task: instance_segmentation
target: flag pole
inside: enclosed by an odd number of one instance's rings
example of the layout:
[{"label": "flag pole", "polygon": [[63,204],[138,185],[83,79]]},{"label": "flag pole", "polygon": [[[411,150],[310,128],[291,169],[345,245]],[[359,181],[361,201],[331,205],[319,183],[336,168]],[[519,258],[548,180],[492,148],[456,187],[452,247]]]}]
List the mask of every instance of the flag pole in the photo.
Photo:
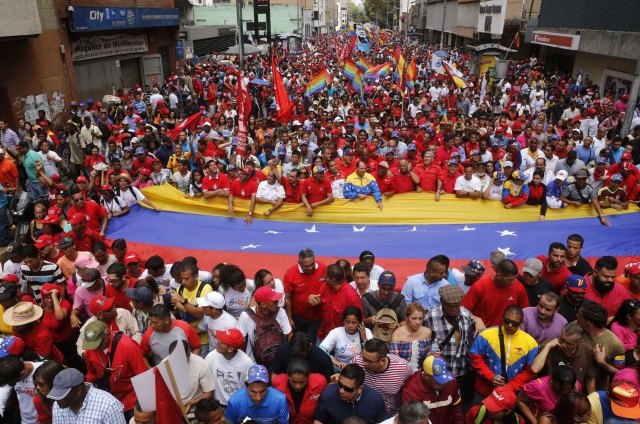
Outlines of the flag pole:
[{"label": "flag pole", "polygon": [[174,393],[176,397],[176,400],[183,414],[186,423],[190,423],[188,418],[186,409],[182,401],[182,398],[179,390],[169,361],[167,360],[165,363],[166,368],[172,388]]}]

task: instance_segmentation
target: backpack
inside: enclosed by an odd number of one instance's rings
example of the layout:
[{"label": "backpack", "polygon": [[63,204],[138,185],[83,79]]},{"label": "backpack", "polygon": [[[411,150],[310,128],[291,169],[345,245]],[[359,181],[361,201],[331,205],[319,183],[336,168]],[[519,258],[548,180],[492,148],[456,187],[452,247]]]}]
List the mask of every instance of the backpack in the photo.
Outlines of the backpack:
[{"label": "backpack", "polygon": [[276,314],[267,318],[259,317],[253,309],[247,307],[246,311],[249,317],[253,320],[256,325],[254,335],[254,339],[251,344],[254,356],[257,363],[268,367],[271,363],[280,344],[284,343],[286,339],[279,324],[276,319]]},{"label": "backpack", "polygon": [[[198,319],[194,317],[190,314],[186,312],[180,311],[178,311],[178,316],[179,314],[180,319],[190,324],[195,321]],[[196,299],[200,297],[203,290],[206,285],[204,282],[199,282],[199,285],[197,289],[196,295]],[[184,291],[184,286],[181,285],[178,289],[178,293],[182,296]]]},{"label": "backpack", "polygon": [[[372,332],[373,336],[382,340],[388,345],[390,343],[391,335],[399,322],[396,310],[400,304],[404,301],[404,297],[401,295],[397,295],[392,302],[383,304],[378,301],[372,293],[367,293],[363,296],[368,301],[371,306],[378,310],[376,316],[380,323],[375,325]],[[395,328],[390,328],[389,324],[396,324]]]}]

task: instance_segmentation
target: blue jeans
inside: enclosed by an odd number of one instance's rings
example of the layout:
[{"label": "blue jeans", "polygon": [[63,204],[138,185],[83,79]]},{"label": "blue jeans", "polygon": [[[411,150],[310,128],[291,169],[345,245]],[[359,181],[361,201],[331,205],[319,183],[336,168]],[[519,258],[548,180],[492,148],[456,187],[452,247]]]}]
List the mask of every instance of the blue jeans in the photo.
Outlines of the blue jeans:
[{"label": "blue jeans", "polygon": [[39,182],[35,183],[30,180],[27,180],[27,186],[30,197],[32,201],[43,200],[48,199],[49,193],[48,189],[44,188]]},{"label": "blue jeans", "polygon": [[4,207],[0,207],[0,247],[4,247],[8,245],[10,241],[9,238],[9,227],[8,210],[7,206],[2,206]]}]

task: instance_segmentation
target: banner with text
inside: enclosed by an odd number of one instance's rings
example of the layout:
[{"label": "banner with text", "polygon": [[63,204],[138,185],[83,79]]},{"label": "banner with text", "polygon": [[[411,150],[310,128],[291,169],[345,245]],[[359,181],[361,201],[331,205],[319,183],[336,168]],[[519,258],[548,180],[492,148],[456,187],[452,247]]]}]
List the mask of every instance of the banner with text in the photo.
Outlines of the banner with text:
[{"label": "banner with text", "polygon": [[148,51],[146,34],[137,35],[119,34],[121,35],[106,36],[83,37],[72,43],[72,49],[73,61],[80,61],[117,55],[144,52]]}]

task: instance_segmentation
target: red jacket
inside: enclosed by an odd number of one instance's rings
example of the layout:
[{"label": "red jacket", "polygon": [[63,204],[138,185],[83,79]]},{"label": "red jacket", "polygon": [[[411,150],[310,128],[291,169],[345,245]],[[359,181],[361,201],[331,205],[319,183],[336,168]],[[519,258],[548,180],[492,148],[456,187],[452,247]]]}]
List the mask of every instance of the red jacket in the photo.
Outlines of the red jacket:
[{"label": "red jacket", "polygon": [[[124,406],[124,410],[128,411],[133,409],[136,401],[136,396],[130,378],[148,370],[148,367],[143,358],[139,345],[129,337],[123,334],[119,341],[113,358],[113,362],[110,367],[113,370],[110,379],[110,393],[120,401]],[[107,353],[100,349],[85,351],[84,355],[87,366],[86,380],[92,383],[104,375],[104,370],[108,365],[115,333],[110,333],[111,339]]]},{"label": "red jacket", "polygon": [[295,409],[288,383],[288,374],[279,374],[274,377],[272,383],[273,387],[285,394],[289,405],[289,424],[312,424],[314,421],[314,414],[321,393],[327,385],[327,381],[322,374],[313,373],[309,375],[308,383],[304,393],[303,398],[298,411]]},{"label": "red jacket", "polygon": [[462,401],[457,381],[455,379],[449,382],[438,392],[425,384],[421,372],[416,372],[406,380],[402,392],[402,403],[406,402],[410,400],[415,400],[423,403],[428,406],[431,413],[429,417],[432,424],[464,424],[464,418],[462,408]]}]

